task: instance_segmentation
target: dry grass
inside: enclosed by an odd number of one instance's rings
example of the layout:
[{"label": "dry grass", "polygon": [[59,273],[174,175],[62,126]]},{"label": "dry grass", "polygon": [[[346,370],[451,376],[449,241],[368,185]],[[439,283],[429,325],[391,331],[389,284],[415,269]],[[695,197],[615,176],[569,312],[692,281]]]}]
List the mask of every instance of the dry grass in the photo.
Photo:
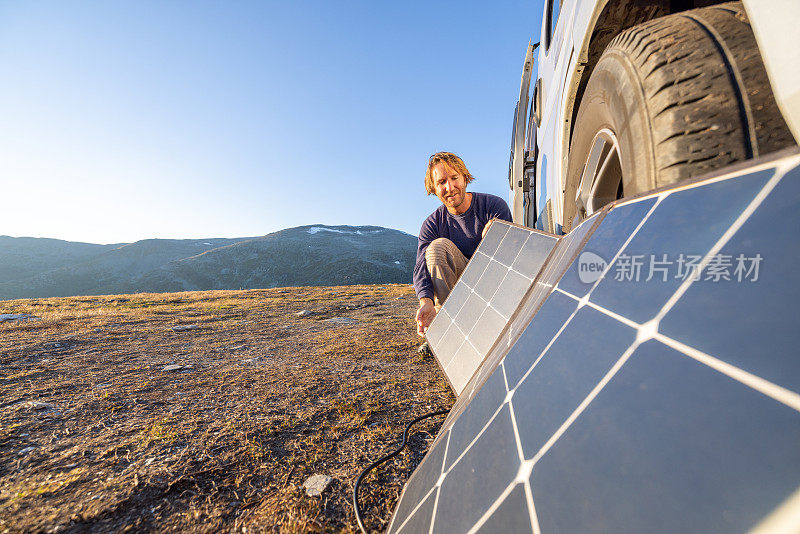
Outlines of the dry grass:
[{"label": "dry grass", "polygon": [[[409,285],[389,285],[125,295],[18,300],[0,303],[0,313],[29,313],[42,320],[0,323],[0,532],[144,531],[241,532],[356,532],[351,503],[352,482],[364,466],[397,444],[404,424],[417,415],[451,406],[453,398],[432,360],[422,360],[414,353],[418,342],[413,326],[414,295]],[[440,420],[421,424],[410,451],[368,478],[361,494],[370,528],[384,531],[402,487],[436,431]],[[316,472],[335,478],[321,498],[304,495],[302,481]],[[358,322],[344,326],[324,321],[332,317],[349,317]],[[176,372],[162,371],[169,363],[187,366]],[[198,325],[195,329],[175,332],[177,325]],[[307,317],[296,316],[304,308],[315,313]]]}]

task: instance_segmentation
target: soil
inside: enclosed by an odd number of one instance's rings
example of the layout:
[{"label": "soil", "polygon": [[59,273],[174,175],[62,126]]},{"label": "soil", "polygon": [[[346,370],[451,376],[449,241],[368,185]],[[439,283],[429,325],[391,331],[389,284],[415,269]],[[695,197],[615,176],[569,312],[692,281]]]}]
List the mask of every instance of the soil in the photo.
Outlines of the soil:
[{"label": "soil", "polygon": [[[29,314],[39,319],[0,322],[0,532],[358,532],[352,505],[353,482],[370,462],[398,447],[405,424],[418,415],[451,407],[454,399],[434,360],[418,356],[413,314],[416,306],[412,288],[404,285],[293,288],[33,299],[0,302],[0,313]],[[409,449],[365,478],[359,494],[367,529],[385,531],[404,483],[422,458],[444,417],[436,417],[416,425]],[[333,478],[320,496],[307,496],[302,483],[315,473]]]}]

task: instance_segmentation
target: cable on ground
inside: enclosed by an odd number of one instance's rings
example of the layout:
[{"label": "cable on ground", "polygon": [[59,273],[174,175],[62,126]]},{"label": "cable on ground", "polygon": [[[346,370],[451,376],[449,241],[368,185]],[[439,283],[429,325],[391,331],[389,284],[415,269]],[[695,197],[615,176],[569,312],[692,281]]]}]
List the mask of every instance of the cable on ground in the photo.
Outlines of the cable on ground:
[{"label": "cable on ground", "polygon": [[398,455],[407,445],[409,431],[413,425],[421,421],[435,416],[448,414],[450,410],[442,410],[423,415],[413,420],[407,425],[403,434],[403,441],[399,448],[374,462],[361,472],[356,480],[353,491],[353,503],[356,519],[359,527],[362,533],[368,534],[362,520],[361,511],[358,499],[358,492],[360,484],[365,475],[376,467]]}]

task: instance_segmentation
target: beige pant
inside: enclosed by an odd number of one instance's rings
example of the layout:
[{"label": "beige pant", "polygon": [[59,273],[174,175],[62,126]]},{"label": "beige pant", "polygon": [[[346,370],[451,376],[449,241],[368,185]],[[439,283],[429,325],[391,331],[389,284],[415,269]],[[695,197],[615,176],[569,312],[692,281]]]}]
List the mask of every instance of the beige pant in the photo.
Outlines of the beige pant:
[{"label": "beige pant", "polygon": [[440,308],[466,267],[468,260],[453,242],[445,238],[438,238],[431,242],[426,250],[425,256],[427,268],[430,274],[434,288],[434,303],[437,310]]}]

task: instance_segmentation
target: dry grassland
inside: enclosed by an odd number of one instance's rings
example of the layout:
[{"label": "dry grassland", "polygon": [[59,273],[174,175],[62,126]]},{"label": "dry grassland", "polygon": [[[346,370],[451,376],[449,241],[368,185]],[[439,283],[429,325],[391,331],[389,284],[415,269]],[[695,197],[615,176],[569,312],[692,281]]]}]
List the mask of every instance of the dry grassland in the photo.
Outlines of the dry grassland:
[{"label": "dry grassland", "polygon": [[[35,299],[0,302],[0,313],[28,313],[41,320],[0,322],[0,532],[356,532],[351,503],[353,481],[364,466],[398,444],[404,423],[429,411],[449,408],[454,400],[434,361],[417,357],[413,318],[416,300],[409,285],[388,285],[176,293]],[[404,482],[419,463],[442,418],[420,424],[409,451],[368,478],[361,494],[369,528],[384,531]],[[318,472],[334,479],[322,496],[307,496],[302,486],[307,477]],[[168,365],[181,365],[180,370],[163,370]]]}]

